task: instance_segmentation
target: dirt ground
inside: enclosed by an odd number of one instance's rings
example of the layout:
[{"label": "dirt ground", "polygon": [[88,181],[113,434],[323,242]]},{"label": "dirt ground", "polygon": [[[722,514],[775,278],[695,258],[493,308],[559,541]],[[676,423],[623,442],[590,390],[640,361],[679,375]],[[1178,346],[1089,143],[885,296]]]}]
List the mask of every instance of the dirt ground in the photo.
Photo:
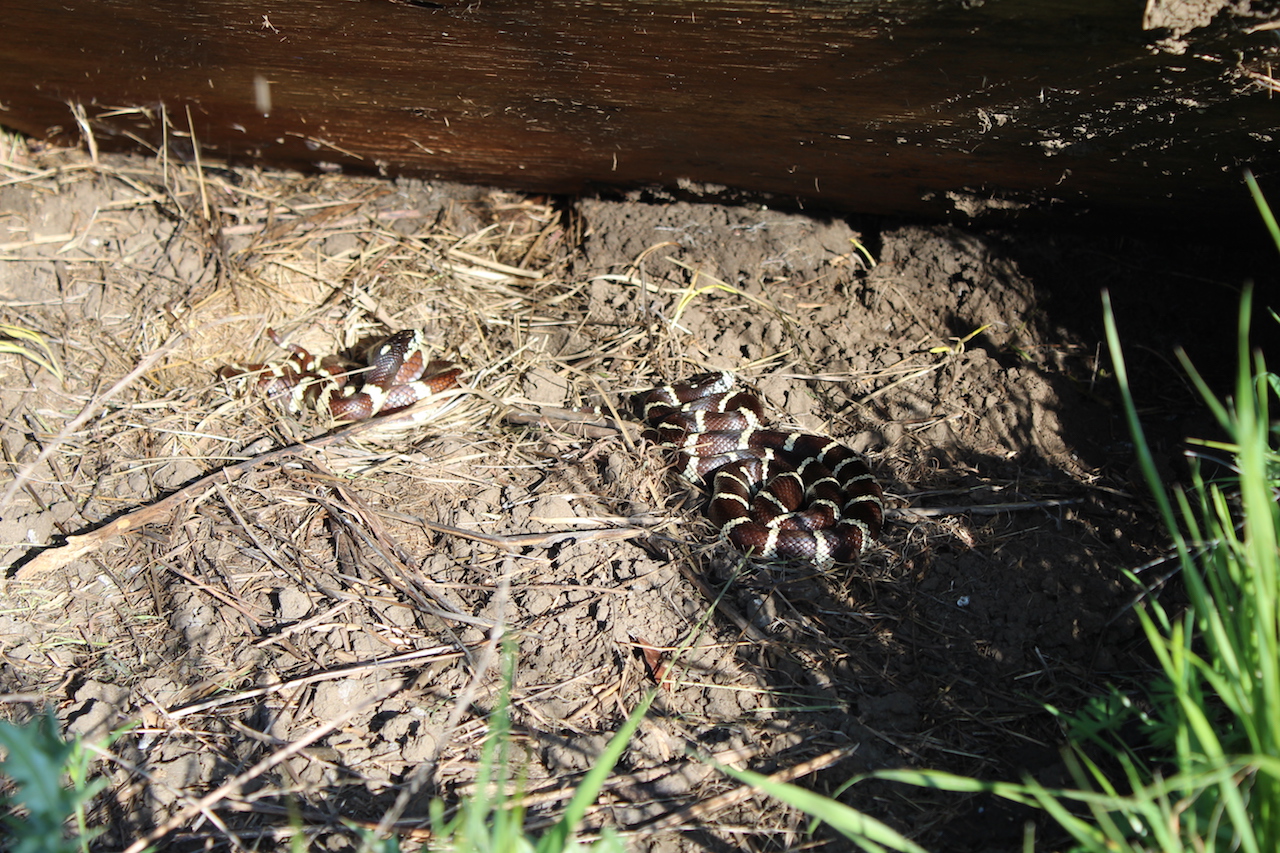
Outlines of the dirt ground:
[{"label": "dirt ground", "polygon": [[[905,766],[1063,783],[1059,730],[1045,703],[1072,709],[1107,679],[1142,667],[1125,571],[1153,559],[1161,542],[1138,484],[1098,334],[1098,289],[1148,278],[1236,287],[1244,276],[1187,246],[850,220],[745,207],[527,198],[476,187],[219,168],[40,148],[6,137],[0,184],[0,294],[5,322],[39,333],[19,354],[0,355],[0,440],[9,474],[0,510],[6,581],[0,624],[0,681],[10,719],[25,719],[47,702],[70,732],[96,740],[130,724],[95,767],[109,782],[90,813],[100,849],[120,849],[165,827],[165,850],[279,849],[300,832],[317,851],[354,849],[356,827],[390,826],[408,841],[427,839],[427,802],[468,792],[502,679],[492,640],[502,629],[519,642],[511,711],[533,830],[550,822],[662,667],[673,673],[589,820],[588,834],[613,825],[640,851],[847,849],[845,842],[700,763],[705,754],[828,793],[857,772]],[[721,542],[701,513],[704,497],[664,471],[662,456],[625,431],[533,416],[544,408],[624,402],[630,392],[725,367],[761,391],[775,420],[838,437],[865,454],[885,489],[890,523],[855,571],[747,562]],[[467,391],[408,425],[337,428],[314,413],[291,415],[215,372],[230,362],[281,360],[267,327],[324,354],[398,328],[423,328],[442,355],[467,366]],[[840,796],[936,851],[1020,851],[1030,815],[992,802],[864,782]],[[1123,292],[1121,318],[1137,337],[1143,391],[1174,437],[1186,424],[1160,312],[1176,313],[1170,288],[1156,306]],[[1039,849],[1053,849],[1052,827],[1038,823]]]}]

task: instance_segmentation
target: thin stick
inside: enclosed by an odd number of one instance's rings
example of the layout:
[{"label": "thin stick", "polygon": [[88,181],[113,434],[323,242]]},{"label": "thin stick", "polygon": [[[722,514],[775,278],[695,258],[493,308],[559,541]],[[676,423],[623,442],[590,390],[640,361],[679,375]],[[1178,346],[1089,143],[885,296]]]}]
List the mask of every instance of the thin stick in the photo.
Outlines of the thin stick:
[{"label": "thin stick", "polygon": [[269,695],[289,689],[330,680],[354,676],[366,672],[407,665],[426,659],[437,661],[458,657],[463,653],[450,646],[443,645],[406,653],[388,658],[353,664],[300,677],[188,705],[166,712],[167,716],[173,720],[210,710],[219,707]]},{"label": "thin stick", "polygon": [[937,370],[944,365],[946,361],[940,361],[925,367],[921,368],[886,385],[858,399],[841,413],[854,405],[865,405],[875,398],[892,390],[898,386]]},{"label": "thin stick", "polygon": [[539,533],[500,535],[496,534],[486,534],[419,519],[416,522],[427,530],[483,543],[508,551],[515,551],[529,547],[548,547],[564,541],[608,541],[623,540],[635,537],[636,532],[661,523],[662,519],[649,516],[633,516],[624,518],[611,519],[624,526],[580,530],[554,531]]},{"label": "thin stick", "polygon": [[1086,501],[1081,498],[1074,499],[1055,499],[975,505],[957,505],[942,507],[907,507],[887,509],[886,515],[906,521],[951,515],[996,515],[1008,512],[1017,512],[1079,505]]},{"label": "thin stick", "polygon": [[540,407],[536,410],[524,409],[514,409],[506,413],[505,418],[509,423],[520,425],[533,425],[549,427],[553,420],[566,425],[566,431],[578,437],[601,438],[614,436],[621,433],[634,442],[641,428],[633,423],[577,410],[552,407]]},{"label": "thin stick", "polygon": [[510,603],[510,592],[513,561],[508,561],[499,579],[491,605],[495,616],[494,623],[484,644],[472,677],[457,695],[442,733],[430,758],[418,766],[402,788],[391,807],[384,814],[378,825],[377,834],[384,837],[391,827],[401,816],[413,798],[437,771],[444,752],[456,736],[464,715],[470,711],[483,681],[489,671],[498,661],[500,645],[508,630],[507,609]]}]

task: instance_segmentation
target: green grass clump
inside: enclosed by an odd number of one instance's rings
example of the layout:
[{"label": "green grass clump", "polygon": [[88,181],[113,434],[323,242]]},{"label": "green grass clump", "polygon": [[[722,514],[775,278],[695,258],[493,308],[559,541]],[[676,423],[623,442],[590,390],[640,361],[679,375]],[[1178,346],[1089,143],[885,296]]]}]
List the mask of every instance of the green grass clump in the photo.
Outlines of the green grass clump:
[{"label": "green grass clump", "polygon": [[[1239,312],[1236,380],[1230,397],[1219,400],[1183,353],[1178,356],[1226,440],[1196,442],[1206,451],[1231,460],[1222,473],[1210,479],[1194,455],[1188,487],[1168,489],[1160,478],[1140,425],[1109,300],[1103,296],[1107,338],[1137,456],[1174,549],[1188,604],[1174,613],[1149,596],[1136,610],[1159,670],[1148,683],[1112,689],[1078,713],[1064,717],[1069,744],[1063,753],[1076,788],[1048,789],[1031,778],[1019,783],[993,783],[931,771],[882,771],[863,778],[888,779],[942,790],[991,793],[1045,810],[1067,831],[1081,851],[1272,853],[1280,848],[1280,508],[1280,453],[1270,411],[1280,392],[1280,377],[1268,371],[1261,353],[1249,350],[1252,289],[1245,289]],[[1279,249],[1280,230],[1250,176],[1249,185]]]},{"label": "green grass clump", "polygon": [[[87,850],[93,834],[86,827],[85,806],[105,783],[88,779],[88,766],[92,755],[77,740],[64,741],[58,733],[58,722],[50,711],[22,726],[0,720],[0,744],[6,753],[0,772],[11,780],[17,790],[3,803],[11,813],[4,818],[9,834],[11,853],[76,853]],[[65,826],[74,818],[77,825],[76,838],[68,837]],[[63,786],[63,777],[69,777],[70,786]]]},{"label": "green grass clump", "polygon": [[[1034,793],[1085,850],[1182,851],[1240,850],[1265,852],[1280,850],[1280,553],[1277,549],[1280,509],[1276,502],[1278,461],[1269,411],[1280,385],[1280,378],[1268,372],[1261,354],[1248,350],[1252,295],[1247,289],[1240,305],[1235,392],[1225,401],[1218,399],[1182,353],[1182,364],[1228,440],[1200,444],[1232,458],[1228,473],[1209,481],[1193,456],[1189,489],[1165,490],[1138,422],[1113,317],[1106,312],[1108,341],[1141,465],[1175,549],[1188,602],[1181,614],[1172,614],[1152,598],[1136,610],[1161,673],[1147,688],[1152,711],[1143,715],[1113,692],[1114,712],[1109,718],[1096,712],[1077,715],[1067,729],[1073,736],[1071,766],[1081,790],[1050,799],[1042,790]],[[1115,783],[1089,756],[1089,745],[1099,747],[1120,768],[1123,778]],[[1118,734],[1124,722],[1136,722],[1149,747],[1140,753]],[[1092,822],[1085,822],[1064,807],[1065,799],[1086,804]]]}]

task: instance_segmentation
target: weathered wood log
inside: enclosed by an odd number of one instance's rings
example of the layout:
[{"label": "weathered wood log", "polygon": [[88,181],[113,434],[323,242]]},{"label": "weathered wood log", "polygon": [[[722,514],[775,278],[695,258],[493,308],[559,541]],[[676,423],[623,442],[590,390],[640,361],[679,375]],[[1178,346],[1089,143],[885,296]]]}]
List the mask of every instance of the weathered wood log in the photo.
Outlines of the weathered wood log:
[{"label": "weathered wood log", "polygon": [[[715,195],[739,190],[849,210],[934,215],[1058,209],[1186,219],[1248,209],[1238,176],[1246,162],[1263,172],[1276,169],[1280,115],[1267,89],[1274,35],[1219,15],[1211,26],[1172,40],[1168,30],[1143,31],[1139,8],[1112,0],[781,0],[439,0],[315,0],[269,7],[246,0],[0,0],[7,31],[0,45],[0,121],[34,137],[77,135],[72,106],[81,105],[100,143],[161,145],[160,113],[167,115],[169,140],[191,133],[206,152],[279,164],[377,169],[566,194],[605,186]],[[1152,1],[1147,23],[1158,23],[1159,5]]]}]

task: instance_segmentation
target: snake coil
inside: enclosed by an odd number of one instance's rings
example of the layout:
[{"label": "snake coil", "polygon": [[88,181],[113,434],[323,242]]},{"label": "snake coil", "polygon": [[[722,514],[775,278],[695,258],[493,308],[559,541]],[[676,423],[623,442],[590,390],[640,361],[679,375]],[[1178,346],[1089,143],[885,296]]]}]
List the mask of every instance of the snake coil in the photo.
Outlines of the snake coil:
[{"label": "snake coil", "polygon": [[823,571],[837,564],[856,564],[866,545],[879,534],[883,520],[882,490],[864,461],[853,450],[833,440],[810,433],[765,428],[761,399],[747,391],[734,391],[735,377],[727,372],[698,375],[683,382],[637,394],[636,405],[646,425],[646,437],[674,451],[680,473],[688,480],[711,485],[712,496],[707,514],[736,549],[766,559],[807,560]]},{"label": "snake coil", "polygon": [[421,333],[415,330],[402,330],[376,341],[365,350],[362,363],[333,355],[319,359],[301,346],[286,343],[272,330],[267,331],[273,342],[291,351],[289,357],[280,364],[229,365],[217,371],[221,378],[232,379],[256,376],[256,389],[270,399],[283,401],[291,412],[310,406],[340,421],[358,421],[402,410],[427,397],[458,386],[461,369],[446,361],[428,361]]}]

